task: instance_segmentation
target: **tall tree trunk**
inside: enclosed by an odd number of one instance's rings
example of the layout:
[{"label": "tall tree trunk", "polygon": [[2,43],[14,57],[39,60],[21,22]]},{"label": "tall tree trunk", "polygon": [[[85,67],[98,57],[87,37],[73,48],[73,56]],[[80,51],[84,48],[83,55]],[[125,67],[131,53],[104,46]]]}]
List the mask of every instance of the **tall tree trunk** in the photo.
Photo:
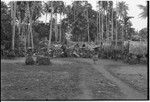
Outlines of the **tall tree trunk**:
[{"label": "tall tree trunk", "polygon": [[56,43],[58,39],[58,35],[57,24],[57,13],[55,13],[55,39]]},{"label": "tall tree trunk", "polygon": [[61,13],[60,16],[60,35],[59,40],[61,43]]},{"label": "tall tree trunk", "polygon": [[116,21],[116,46],[117,48],[118,36],[118,25],[117,27],[118,23],[117,25],[117,18]]},{"label": "tall tree trunk", "polygon": [[12,42],[12,50],[14,50],[15,44],[15,32],[16,28],[15,30],[16,23],[15,20],[16,22],[16,5],[17,7],[16,2],[12,2],[12,5],[10,5],[14,7],[12,7],[13,11],[12,9],[13,15],[13,29]]},{"label": "tall tree trunk", "polygon": [[99,28],[99,12],[97,12],[97,31],[96,42],[98,42],[98,38]]},{"label": "tall tree trunk", "polygon": [[46,16],[45,25],[47,21],[47,15],[48,15],[46,11]]},{"label": "tall tree trunk", "polygon": [[26,38],[27,38],[25,33],[26,25],[23,25],[22,28],[22,41],[24,41],[24,49],[26,53]]},{"label": "tall tree trunk", "polygon": [[32,47],[32,36],[31,38],[32,32],[32,26],[31,28],[32,24],[31,25],[32,21],[31,23],[31,17],[30,12],[29,3],[27,3],[27,10],[28,14],[27,12],[29,18],[28,29],[28,47]]},{"label": "tall tree trunk", "polygon": [[103,22],[104,24],[103,17],[103,10],[102,12],[102,16],[101,14],[102,18],[102,28],[101,26],[102,32],[101,31],[102,35],[101,37],[102,37],[101,39],[103,43],[103,25],[104,25]]},{"label": "tall tree trunk", "polygon": [[21,18],[19,14],[19,23],[18,30],[18,34],[20,37],[21,39]]},{"label": "tall tree trunk", "polygon": [[111,30],[112,36],[112,42],[113,40],[113,30],[114,32],[113,23],[113,3],[112,6],[112,19],[111,17],[112,21],[112,30],[111,28],[112,32]]},{"label": "tall tree trunk", "polygon": [[[29,8],[29,19],[30,27],[29,25],[30,29],[30,32],[29,33],[31,37],[30,36],[31,40],[31,46],[33,51],[34,49],[33,37],[32,24],[32,16],[34,7],[33,9],[32,7],[32,15]],[[34,3],[33,6],[35,5]]]},{"label": "tall tree trunk", "polygon": [[100,2],[99,11],[99,38],[101,43],[102,41],[102,36],[103,38],[102,32],[102,28],[103,30],[102,26],[103,22],[102,21],[102,10],[101,5],[102,7],[102,1]]},{"label": "tall tree trunk", "polygon": [[30,28],[28,23],[28,31],[27,35],[28,35],[27,39],[28,43],[27,41],[28,44],[28,47],[30,47]]},{"label": "tall tree trunk", "polygon": [[122,25],[122,41],[124,41],[124,27]]},{"label": "tall tree trunk", "polygon": [[89,22],[90,24],[88,14],[88,9],[87,11],[87,15],[88,27],[88,43],[90,40],[89,29]]},{"label": "tall tree trunk", "polygon": [[[27,51],[27,35],[25,33],[25,39],[24,37],[25,41],[24,44],[25,42],[24,50],[25,48],[25,54]],[[24,28],[23,27],[23,29],[24,29]]]},{"label": "tall tree trunk", "polygon": [[[117,19],[118,15],[116,11],[116,39],[115,43],[116,41],[115,45],[117,48],[118,36],[118,32]],[[116,0],[116,4],[117,6],[117,2]]]},{"label": "tall tree trunk", "polygon": [[[51,17],[50,24],[50,29],[49,40],[48,47],[48,51],[49,51],[51,43],[52,31],[52,25],[53,21],[52,23],[53,10],[52,9],[51,14],[50,19]],[[51,6],[53,9],[53,2],[51,2]]]},{"label": "tall tree trunk", "polygon": [[[107,22],[108,24],[107,19],[107,12],[108,14],[107,5],[106,8],[106,26],[105,24],[106,28],[106,41],[108,41],[108,28],[107,30],[108,25]],[[106,0],[106,2],[107,2],[107,1]]]}]

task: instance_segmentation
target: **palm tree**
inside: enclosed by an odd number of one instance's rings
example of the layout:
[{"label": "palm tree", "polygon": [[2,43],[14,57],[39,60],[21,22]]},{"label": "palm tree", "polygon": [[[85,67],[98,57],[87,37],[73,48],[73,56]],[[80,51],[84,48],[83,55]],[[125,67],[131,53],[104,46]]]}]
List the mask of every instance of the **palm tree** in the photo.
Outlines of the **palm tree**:
[{"label": "palm tree", "polygon": [[[128,4],[127,6],[126,2],[122,1],[123,2],[119,2],[118,1],[117,6],[116,8],[119,19],[120,19],[124,22],[123,20],[125,19],[123,18],[127,16]],[[122,25],[122,41],[124,38],[124,33],[123,30],[124,32],[124,27]]]},{"label": "palm tree", "polygon": [[[101,5],[100,3],[102,14],[101,12],[102,19],[101,17],[102,21],[102,28],[101,26],[102,32],[101,31],[102,35],[102,42],[104,38],[104,24],[106,27],[106,38],[107,36],[107,15],[108,11],[107,6],[108,8],[108,2],[106,1],[101,1]],[[106,18],[106,20],[105,24],[104,22],[104,16],[106,16],[105,20]]]},{"label": "palm tree", "polygon": [[49,1],[45,3],[44,1],[44,3],[45,7],[44,5],[44,10],[46,13],[50,13],[50,21],[49,19],[50,29],[49,38],[49,42],[47,48],[48,46],[47,50],[49,51],[51,43],[52,34],[53,28],[53,15],[54,11],[53,2],[55,1]]},{"label": "palm tree", "polygon": [[98,6],[97,5],[98,8],[97,15],[96,19],[97,17],[96,23],[97,21],[97,30],[96,41],[98,44],[98,40],[99,36],[98,38],[99,34],[100,24],[100,12],[99,14],[100,10],[99,3]]},{"label": "palm tree", "polygon": [[61,16],[61,12],[62,13],[64,8],[64,4],[63,1],[55,1],[54,0],[53,5],[55,16],[55,41],[59,40],[58,39],[58,27],[57,24],[58,26],[57,21],[57,14],[60,14]]},{"label": "palm tree", "polygon": [[[99,10],[99,25],[98,23],[99,27],[98,26],[99,29],[99,33],[98,34],[100,38],[101,43],[103,40],[103,34],[104,28],[103,30],[104,26],[104,18],[103,20],[104,16],[103,18],[104,14],[104,8],[103,10],[104,1],[100,1],[98,2]],[[101,34],[101,35],[100,36],[100,34]]]},{"label": "palm tree", "polygon": [[111,27],[111,32],[112,36],[111,34],[112,38],[111,36],[113,42],[113,33],[114,29],[113,24],[114,26],[113,19],[113,11],[114,13],[113,8],[113,2],[114,1],[110,2],[111,14],[111,19],[112,25],[111,23],[112,29]]},{"label": "palm tree", "polygon": [[141,14],[140,12],[140,17],[145,19],[146,17],[147,19],[147,6],[139,5],[137,6],[142,10],[143,10]]},{"label": "palm tree", "polygon": [[[124,19],[123,22],[124,20],[124,25],[125,31],[125,36],[127,36],[129,35],[126,35],[127,33],[128,28],[130,28],[131,24],[130,19],[135,17],[130,16],[126,16],[122,19]],[[131,37],[127,37],[129,38]]]},{"label": "palm tree", "polygon": [[57,13],[54,13],[55,17],[55,39],[56,43],[58,39],[58,33],[57,20]]},{"label": "palm tree", "polygon": [[89,14],[88,7],[86,10],[87,14],[86,17],[87,17],[88,29],[88,43],[90,41],[89,28],[89,22],[90,24],[89,20],[89,16],[88,18]]},{"label": "palm tree", "polygon": [[[40,16],[42,12],[42,5],[41,5],[42,3],[38,1],[39,2],[35,1],[28,2],[26,1],[17,1],[17,13],[16,17],[19,22],[18,30],[20,31],[19,34],[21,33],[22,42],[24,40],[23,38],[27,39],[25,38],[27,38],[28,48],[30,45],[30,41],[31,43],[32,50],[34,47],[33,36],[33,32],[32,25]],[[29,31],[28,33],[30,34],[25,34],[25,29],[28,30]],[[25,52],[26,50],[26,39],[25,41]],[[27,29],[26,28],[27,26]]]},{"label": "palm tree", "polygon": [[106,28],[106,40],[109,40],[107,39],[108,37],[108,28],[109,30],[108,25],[108,14],[109,16],[108,11],[108,1],[106,1],[105,6],[107,7],[104,7],[106,14],[106,26],[105,24]]},{"label": "palm tree", "polygon": [[46,15],[45,23],[45,25],[47,21],[48,9],[49,9],[47,3],[44,2],[44,11]]},{"label": "palm tree", "polygon": [[59,40],[61,43],[61,17],[65,11],[65,6],[63,1],[60,1],[59,6],[58,12],[60,15],[60,33]]}]

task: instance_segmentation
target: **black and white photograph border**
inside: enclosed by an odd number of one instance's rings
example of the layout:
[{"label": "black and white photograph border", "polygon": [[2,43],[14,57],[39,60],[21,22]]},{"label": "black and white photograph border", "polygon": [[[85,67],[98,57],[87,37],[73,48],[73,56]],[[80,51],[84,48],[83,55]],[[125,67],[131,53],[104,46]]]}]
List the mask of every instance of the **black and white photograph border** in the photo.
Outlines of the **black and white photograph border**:
[{"label": "black and white photograph border", "polygon": [[138,101],[144,101],[149,100],[149,24],[149,1],[143,0],[112,0],[114,1],[88,0],[83,1],[81,0],[44,0],[40,1],[32,0],[21,0],[17,1],[9,0],[1,0],[1,101]]}]

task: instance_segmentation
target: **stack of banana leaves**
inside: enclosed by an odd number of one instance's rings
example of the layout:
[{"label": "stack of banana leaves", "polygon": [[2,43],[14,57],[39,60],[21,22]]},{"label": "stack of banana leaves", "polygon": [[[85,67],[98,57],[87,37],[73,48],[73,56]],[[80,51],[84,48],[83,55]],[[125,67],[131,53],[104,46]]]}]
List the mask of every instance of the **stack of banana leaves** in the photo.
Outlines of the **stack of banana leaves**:
[{"label": "stack of banana leaves", "polygon": [[53,43],[52,45],[53,45],[51,48],[53,52],[53,57],[59,57],[64,53],[62,47],[62,45],[57,43]]},{"label": "stack of banana leaves", "polygon": [[49,51],[47,50],[48,46],[48,40],[44,40],[40,42],[39,41],[38,48],[38,49],[36,53],[38,55],[42,55],[43,56],[44,55],[52,57],[59,57],[63,52],[61,48],[62,45],[58,43],[52,43],[50,47]]},{"label": "stack of banana leaves", "polygon": [[72,43],[72,45],[68,47],[67,52],[68,50],[68,56],[71,57],[78,57],[89,58],[93,55],[92,54],[94,46],[91,46],[93,45],[85,42],[84,43],[82,42],[75,42],[77,43]]}]

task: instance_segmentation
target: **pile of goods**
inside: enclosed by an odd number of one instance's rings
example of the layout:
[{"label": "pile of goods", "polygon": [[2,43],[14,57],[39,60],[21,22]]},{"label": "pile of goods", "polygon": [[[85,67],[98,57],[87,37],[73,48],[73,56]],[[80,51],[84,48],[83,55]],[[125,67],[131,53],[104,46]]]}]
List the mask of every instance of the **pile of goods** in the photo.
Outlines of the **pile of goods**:
[{"label": "pile of goods", "polygon": [[27,65],[31,65],[35,64],[35,62],[32,55],[33,55],[32,48],[29,47],[27,50],[27,53],[25,63]]},{"label": "pile of goods", "polygon": [[51,65],[50,57],[51,55],[49,54],[52,54],[48,52],[47,47],[48,49],[47,44],[48,46],[48,41],[41,41],[39,44],[38,49],[37,49],[35,57],[36,57],[36,62],[35,60],[36,64],[41,65]]}]

